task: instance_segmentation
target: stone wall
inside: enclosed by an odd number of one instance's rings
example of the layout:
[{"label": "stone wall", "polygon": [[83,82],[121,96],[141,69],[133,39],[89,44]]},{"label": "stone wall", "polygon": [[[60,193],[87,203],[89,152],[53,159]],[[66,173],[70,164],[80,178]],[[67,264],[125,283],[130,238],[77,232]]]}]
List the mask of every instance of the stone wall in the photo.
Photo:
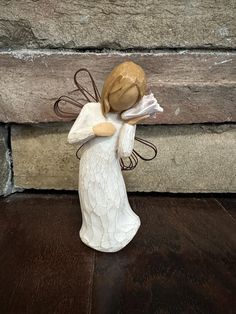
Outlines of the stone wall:
[{"label": "stone wall", "polygon": [[190,0],[177,0],[173,1],[157,0],[130,0],[126,1],[118,0],[100,0],[96,1],[90,0],[83,1],[49,0],[34,1],[28,0],[1,0],[0,7],[1,31],[0,38],[2,47],[27,48],[78,48],[83,49],[88,48],[128,49],[133,48],[137,49],[154,48],[197,48],[201,47],[210,48],[235,48],[236,41],[235,22],[236,9],[234,0],[204,0],[200,1]]},{"label": "stone wall", "polygon": [[[154,94],[158,95],[158,99],[165,110],[165,114],[159,115],[157,119],[148,119],[144,124],[183,124],[213,122],[228,122],[236,120],[236,90],[235,86],[236,78],[235,66],[236,62],[236,52],[193,52],[189,51],[171,52],[127,53],[112,52],[108,53],[88,53],[41,51],[9,51],[0,53],[1,99],[0,121],[7,122],[25,123],[50,122],[59,120],[53,110],[53,104],[59,96],[74,89],[73,75],[76,69],[87,67],[92,73],[100,90],[106,76],[116,64],[130,59],[144,67],[148,80],[148,84]],[[85,75],[82,79],[83,85],[90,87],[88,79]]]},{"label": "stone wall", "polygon": [[[235,139],[236,133],[236,126],[232,124],[213,126],[199,125],[195,124],[190,126],[167,126],[163,125],[153,126],[138,126],[137,136],[144,138],[154,143],[158,149],[158,156],[152,161],[148,162],[140,161],[135,170],[124,172],[128,190],[132,191],[189,192],[236,192],[236,165],[235,161],[236,151]],[[71,124],[59,124],[54,125],[14,126],[12,130],[12,150],[13,154],[15,186],[19,188],[54,189],[66,189],[73,190],[78,188],[79,161],[75,155],[78,146],[67,144],[67,137]],[[136,143],[136,150],[145,156],[151,155],[145,146]]]},{"label": "stone wall", "polygon": [[[147,74],[149,86],[164,108],[164,113],[156,119],[148,119],[138,126],[138,134],[155,142],[158,148],[158,157],[151,162],[140,162],[135,171],[124,173],[128,191],[187,192],[236,192],[235,168],[236,162],[236,131],[235,127],[236,115],[236,8],[235,1],[230,0],[180,1],[113,1],[109,0],[89,1],[61,1],[2,0],[0,4],[0,131],[0,195],[7,195],[13,191],[31,188],[40,189],[77,189],[78,173],[78,161],[74,155],[76,148],[66,143],[66,137],[71,121],[58,119],[53,112],[53,104],[57,97],[74,89],[73,80],[74,71],[81,67],[86,67],[92,72],[100,90],[105,77],[116,64],[125,60],[132,60],[140,64]],[[83,83],[87,86],[88,80],[83,77]]]}]

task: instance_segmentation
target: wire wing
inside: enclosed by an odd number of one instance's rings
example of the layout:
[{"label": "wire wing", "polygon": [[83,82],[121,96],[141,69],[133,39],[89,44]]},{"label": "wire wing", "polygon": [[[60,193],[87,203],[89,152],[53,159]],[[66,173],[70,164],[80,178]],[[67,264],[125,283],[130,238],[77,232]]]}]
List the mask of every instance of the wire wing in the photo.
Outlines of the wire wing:
[{"label": "wire wing", "polygon": [[145,161],[150,161],[154,159],[157,155],[157,147],[152,143],[148,141],[138,137],[135,137],[135,140],[140,143],[151,149],[152,154],[150,155],[152,156],[146,157],[142,156],[137,150],[133,149],[133,151],[130,157],[127,158],[127,162],[125,162],[121,157],[120,162],[121,169],[125,171],[132,170],[138,165],[139,158]]},{"label": "wire wing", "polygon": [[[81,68],[75,72],[74,77],[74,82],[76,89],[68,93],[68,95],[63,95],[58,98],[54,104],[54,110],[57,115],[62,118],[74,119],[79,115],[79,110],[73,110],[76,108],[80,109],[88,102],[94,102],[92,101],[100,102],[100,94],[97,87],[92,75],[89,70],[85,68]],[[80,82],[84,79],[87,73],[89,80],[88,86],[90,89],[85,88]],[[81,79],[81,74],[83,75],[83,79]],[[85,76],[84,74],[85,71]]]}]

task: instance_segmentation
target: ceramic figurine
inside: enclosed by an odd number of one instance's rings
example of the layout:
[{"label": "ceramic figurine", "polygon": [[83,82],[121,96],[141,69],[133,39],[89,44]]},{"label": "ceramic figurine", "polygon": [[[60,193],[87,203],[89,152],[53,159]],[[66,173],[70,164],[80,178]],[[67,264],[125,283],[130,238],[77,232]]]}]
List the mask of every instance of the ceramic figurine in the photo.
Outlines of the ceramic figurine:
[{"label": "ceramic figurine", "polygon": [[[140,226],[140,218],[132,209],[128,200],[125,183],[121,172],[122,158],[131,158],[132,154],[140,155],[134,149],[136,124],[144,119],[157,112],[163,112],[153,94],[145,95],[146,87],[146,79],[144,69],[131,61],[118,64],[107,77],[103,86],[101,97],[95,97],[96,101],[88,101],[83,106],[68,135],[68,143],[73,144],[80,144],[79,186],[78,188],[82,215],[82,224],[79,234],[82,241],[89,247],[102,252],[116,252],[125,247],[135,236]],[[81,92],[86,96],[84,87]],[[99,92],[94,88],[95,93]]]}]

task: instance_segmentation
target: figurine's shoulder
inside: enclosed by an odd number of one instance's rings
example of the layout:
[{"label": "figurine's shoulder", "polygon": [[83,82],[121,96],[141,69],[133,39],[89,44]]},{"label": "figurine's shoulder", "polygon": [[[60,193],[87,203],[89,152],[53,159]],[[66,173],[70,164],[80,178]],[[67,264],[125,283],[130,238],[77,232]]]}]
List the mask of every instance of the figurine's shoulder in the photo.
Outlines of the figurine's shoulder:
[{"label": "figurine's shoulder", "polygon": [[101,110],[101,104],[98,102],[90,102],[86,103],[83,107],[84,111],[90,112],[99,111]]}]

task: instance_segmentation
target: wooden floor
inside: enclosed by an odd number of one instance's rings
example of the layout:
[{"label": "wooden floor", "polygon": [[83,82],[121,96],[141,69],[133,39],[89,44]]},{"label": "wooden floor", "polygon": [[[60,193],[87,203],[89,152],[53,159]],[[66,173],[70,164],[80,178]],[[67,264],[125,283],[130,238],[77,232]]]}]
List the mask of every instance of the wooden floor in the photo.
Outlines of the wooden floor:
[{"label": "wooden floor", "polygon": [[140,216],[142,223],[138,233],[130,244],[118,253],[104,253],[96,252],[83,244],[78,236],[81,223],[81,216],[77,194],[20,193],[0,200],[0,314],[37,313],[73,314],[94,313],[104,314],[119,313],[164,313],[236,313],[236,196],[174,196],[129,194],[130,203],[134,211]]}]

